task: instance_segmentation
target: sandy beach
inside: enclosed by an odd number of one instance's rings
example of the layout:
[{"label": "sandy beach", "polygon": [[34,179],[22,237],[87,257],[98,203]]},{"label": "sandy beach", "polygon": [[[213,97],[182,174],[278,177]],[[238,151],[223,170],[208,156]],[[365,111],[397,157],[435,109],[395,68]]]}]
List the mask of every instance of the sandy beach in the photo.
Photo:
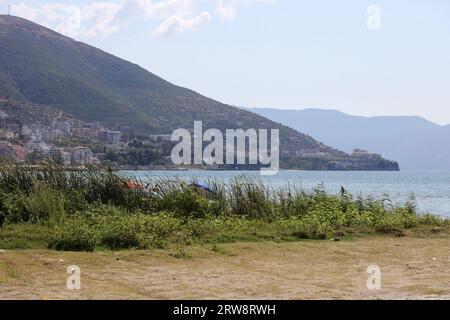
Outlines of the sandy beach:
[{"label": "sandy beach", "polygon": [[[305,241],[281,243],[268,242],[227,244],[215,246],[202,245],[181,249],[177,248],[149,251],[100,251],[91,253],[60,252],[48,250],[8,250],[0,252],[0,299],[7,299],[450,299],[450,236],[448,232],[433,235],[409,234],[404,237],[379,236],[341,241]],[[71,265],[78,265],[81,271],[81,290],[67,290],[67,268]],[[371,265],[379,265],[381,272],[381,290],[369,290],[366,285],[369,275],[366,268]]]}]

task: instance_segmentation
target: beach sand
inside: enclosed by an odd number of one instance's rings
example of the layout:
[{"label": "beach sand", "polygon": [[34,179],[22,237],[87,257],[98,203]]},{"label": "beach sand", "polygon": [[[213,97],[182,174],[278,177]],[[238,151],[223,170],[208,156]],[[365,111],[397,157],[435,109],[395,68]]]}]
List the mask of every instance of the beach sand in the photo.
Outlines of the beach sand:
[{"label": "beach sand", "polygon": [[[408,234],[404,237],[373,236],[343,241],[305,241],[282,243],[266,242],[195,246],[182,249],[174,247],[163,250],[139,251],[99,251],[92,253],[59,252],[50,250],[12,250],[0,251],[0,299],[7,299],[450,299],[450,236],[448,232],[431,235],[420,235]],[[81,268],[81,290],[69,290],[66,285],[67,267],[75,264]],[[381,273],[381,289],[369,290],[366,285],[369,275],[366,268],[371,265],[379,265]]]}]

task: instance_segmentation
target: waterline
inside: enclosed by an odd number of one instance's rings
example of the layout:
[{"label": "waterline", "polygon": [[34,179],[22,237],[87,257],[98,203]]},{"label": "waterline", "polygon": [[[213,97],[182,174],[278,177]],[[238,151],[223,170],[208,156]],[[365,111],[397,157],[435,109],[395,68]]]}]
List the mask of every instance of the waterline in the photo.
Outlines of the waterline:
[{"label": "waterline", "polygon": [[380,197],[387,195],[396,203],[401,203],[407,200],[413,193],[416,198],[419,212],[429,212],[443,216],[450,217],[450,172],[364,172],[316,171],[302,171],[282,170],[275,176],[260,176],[259,171],[204,171],[196,170],[194,171],[123,171],[128,175],[132,175],[144,180],[148,177],[178,177],[189,180],[194,177],[201,181],[211,178],[227,181],[239,175],[258,176],[269,186],[276,188],[291,183],[308,191],[322,184],[327,192],[335,194],[339,192],[342,187],[355,196],[362,195],[367,196]]}]

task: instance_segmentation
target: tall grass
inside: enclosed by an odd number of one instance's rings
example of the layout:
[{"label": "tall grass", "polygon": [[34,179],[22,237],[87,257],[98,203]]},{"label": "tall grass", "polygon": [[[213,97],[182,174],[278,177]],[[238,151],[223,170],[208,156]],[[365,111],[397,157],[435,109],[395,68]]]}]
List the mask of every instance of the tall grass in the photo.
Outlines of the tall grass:
[{"label": "tall grass", "polygon": [[201,192],[186,180],[175,178],[146,178],[147,187],[143,188],[143,181],[130,182],[130,178],[112,170],[92,167],[82,170],[44,164],[38,167],[31,167],[11,162],[0,163],[0,226],[24,223],[45,224],[55,230],[55,238],[49,243],[52,247],[64,250],[93,250],[97,245],[112,249],[161,247],[168,241],[183,241],[190,242],[200,239],[209,239],[215,234],[224,241],[241,237],[265,236],[270,238],[275,235],[294,238],[324,239],[351,229],[382,233],[398,233],[421,224],[433,225],[448,224],[448,221],[431,215],[422,217],[416,214],[415,200],[411,198],[404,205],[394,205],[388,196],[379,199],[355,197],[345,192],[334,195],[327,194],[321,185],[309,193],[291,184],[278,188],[270,188],[257,178],[245,176],[238,176],[227,183],[212,179],[207,182],[212,192]]},{"label": "tall grass", "polygon": [[82,170],[75,168],[70,168],[44,163],[38,167],[32,167],[11,162],[0,162],[0,191],[1,199],[18,196],[31,197],[35,196],[41,189],[52,190],[64,195],[68,201],[66,208],[70,211],[76,210],[78,205],[93,203],[97,202],[116,205],[127,209],[131,211],[137,208],[141,208],[145,207],[145,203],[143,195],[143,190],[126,188],[127,181],[124,177],[109,169],[101,169],[92,167]]}]

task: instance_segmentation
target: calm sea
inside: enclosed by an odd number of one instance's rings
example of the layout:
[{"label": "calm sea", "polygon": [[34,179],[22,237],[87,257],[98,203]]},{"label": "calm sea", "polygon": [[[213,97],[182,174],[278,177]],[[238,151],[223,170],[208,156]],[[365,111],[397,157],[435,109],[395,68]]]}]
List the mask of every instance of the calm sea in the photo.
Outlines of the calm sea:
[{"label": "calm sea", "polygon": [[377,196],[389,195],[392,200],[397,203],[403,203],[412,193],[416,197],[418,208],[421,212],[429,212],[450,217],[450,172],[342,172],[280,171],[276,176],[260,176],[259,171],[125,171],[126,174],[136,176],[144,180],[148,177],[178,177],[188,180],[195,178],[199,181],[215,178],[226,181],[238,175],[258,176],[268,185],[276,188],[287,183],[294,184],[308,191],[319,185],[323,184],[326,191],[333,194],[338,193],[342,186],[354,195]]}]

